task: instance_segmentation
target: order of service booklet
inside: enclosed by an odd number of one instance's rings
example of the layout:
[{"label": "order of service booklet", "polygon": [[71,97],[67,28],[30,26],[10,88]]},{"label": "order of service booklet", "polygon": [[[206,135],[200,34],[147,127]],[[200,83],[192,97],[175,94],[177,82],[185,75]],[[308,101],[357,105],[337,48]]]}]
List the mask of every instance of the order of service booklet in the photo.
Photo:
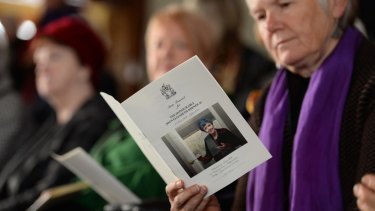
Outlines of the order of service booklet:
[{"label": "order of service booklet", "polygon": [[62,155],[52,154],[52,157],[78,176],[84,180],[51,188],[43,191],[42,193],[26,211],[49,210],[54,206],[58,206],[59,203],[64,203],[64,200],[68,200],[81,193],[79,192],[90,187],[96,191],[100,195],[110,204],[136,204],[141,202],[141,199],[114,177],[88,154],[84,149],[77,147]]},{"label": "order of service booklet", "polygon": [[139,203],[141,200],[132,192],[106,170],[89,155],[86,151],[79,147],[78,147],[62,155],[52,154],[52,157],[85,181],[99,194],[108,202],[114,204],[124,204]]},{"label": "order of service booklet", "polygon": [[[101,93],[102,96],[120,120],[148,159],[167,184],[172,182],[179,178],[183,180],[186,186],[196,184],[207,185],[209,195],[213,194],[271,157],[269,153],[211,74],[197,56],[195,56],[165,74],[160,78],[152,82],[136,93],[121,103],[108,94]],[[202,130],[202,126],[211,126],[218,132],[212,136]]]}]

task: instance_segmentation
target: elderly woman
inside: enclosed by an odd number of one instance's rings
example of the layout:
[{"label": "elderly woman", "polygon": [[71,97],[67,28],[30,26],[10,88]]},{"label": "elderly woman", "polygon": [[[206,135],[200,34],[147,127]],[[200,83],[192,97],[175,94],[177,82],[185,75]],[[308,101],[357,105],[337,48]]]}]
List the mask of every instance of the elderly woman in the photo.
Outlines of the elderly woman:
[{"label": "elderly woman", "polygon": [[[258,132],[260,138],[273,155],[272,159],[249,173],[246,200],[246,210],[357,210],[375,210],[375,204],[375,162],[375,135],[374,131],[375,119],[375,62],[373,58],[375,54],[375,47],[352,26],[354,5],[350,0],[309,0],[289,1],[247,0],[247,4],[261,38],[268,51],[280,67],[272,83],[263,96],[252,119],[253,128]],[[184,187],[183,182],[179,181],[169,184],[166,189],[173,210],[218,210],[220,206],[214,195],[203,200],[207,190],[204,186],[194,185],[190,187]]]}]

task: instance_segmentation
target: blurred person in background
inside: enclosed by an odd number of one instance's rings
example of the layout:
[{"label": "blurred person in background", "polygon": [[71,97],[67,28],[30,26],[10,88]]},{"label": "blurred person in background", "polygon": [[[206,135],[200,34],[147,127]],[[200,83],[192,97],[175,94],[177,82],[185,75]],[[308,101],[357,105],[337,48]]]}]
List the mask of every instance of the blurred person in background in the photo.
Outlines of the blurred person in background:
[{"label": "blurred person in background", "polygon": [[215,46],[217,41],[212,26],[203,17],[196,13],[180,7],[183,6],[172,5],[154,14],[149,21],[146,32],[145,37],[147,75],[148,75],[150,81],[156,80],[165,73],[195,55],[199,57],[209,70],[213,64]]},{"label": "blurred person in background", "polygon": [[[29,106],[32,110],[32,116],[34,124],[41,124],[50,115],[53,110],[46,100],[39,96],[36,89],[35,84],[35,75],[33,71],[32,71],[35,67],[32,65],[34,64],[32,60],[26,60],[31,57],[28,51],[24,49],[20,49],[20,53],[19,57],[24,58],[24,63],[15,64],[16,69],[15,70],[19,72],[19,82],[23,89],[22,91],[25,101],[28,102]],[[80,7],[71,5],[68,0],[43,0],[43,11],[41,16],[37,23],[36,22],[38,30],[41,29],[51,22],[66,16],[77,15],[80,13],[81,9]],[[26,43],[26,48],[27,48],[32,41]]]},{"label": "blurred person in background", "polygon": [[185,0],[184,3],[187,7],[202,14],[210,23],[214,28],[217,39],[217,44],[213,61],[213,66],[210,70],[216,79],[233,102],[242,115],[247,119],[251,111],[246,110],[246,102],[250,92],[258,90],[265,86],[271,79],[276,69],[274,63],[269,59],[247,45],[241,37],[241,30],[244,25],[244,8],[245,4],[243,0]]},{"label": "blurred person in background", "polygon": [[[10,74],[14,83],[14,86],[17,92],[19,92],[25,105],[30,111],[30,118],[33,122],[33,124],[41,125],[46,118],[53,112],[52,109],[45,100],[40,97],[37,93],[35,82],[34,63],[32,60],[31,52],[29,51],[32,40],[24,40],[18,36],[13,32],[12,40],[10,42],[11,53],[10,58]],[[41,13],[39,18],[35,22],[35,27],[39,30],[50,22],[69,15],[76,15],[80,12],[81,8],[77,6],[73,6],[71,2],[74,1],[64,0],[43,0],[40,5]],[[17,22],[14,27],[20,28],[20,26]]]},{"label": "blurred person in background", "polygon": [[[207,66],[211,66],[211,57],[213,53],[215,43],[212,38],[213,31],[207,21],[197,14],[177,4],[173,4],[165,7],[154,13],[148,22],[145,36],[146,58],[146,62],[148,77],[150,81],[157,79],[170,70],[193,56],[198,55]],[[154,210],[164,210],[169,209],[169,204],[166,198],[165,191],[165,183],[138,147],[136,143],[128,133],[119,120],[117,119],[111,122],[110,128],[93,148],[90,153],[97,161],[134,193],[144,201],[137,207],[141,209],[148,207]],[[95,210],[102,210],[106,202],[97,194],[91,188],[82,192],[82,194],[75,200],[82,209]],[[116,205],[107,205],[107,209],[116,209]]]},{"label": "blurred person in background", "polygon": [[[356,15],[356,0],[309,0],[287,1],[247,0],[250,13],[254,19],[263,44],[280,67],[270,86],[264,91],[251,118],[251,124],[273,157],[250,172],[247,182],[238,187],[243,199],[243,207],[236,210],[274,211],[289,210],[295,211],[306,210],[375,210],[375,97],[375,46],[358,31],[353,25]],[[216,196],[204,197],[208,189],[204,186],[195,185],[188,187],[184,187],[183,181],[179,180],[168,185],[166,189],[173,210],[219,210],[220,206]]]},{"label": "blurred person in background", "polygon": [[[194,55],[198,55],[203,62],[210,71],[215,65],[214,61],[216,54],[219,38],[214,27],[207,19],[207,18],[197,11],[186,8],[187,9],[175,9],[173,6],[155,15],[149,22],[146,32],[145,47],[146,45],[146,54],[147,72],[150,80],[154,80],[158,78],[163,74]],[[235,182],[218,193],[218,197],[220,197],[223,206],[230,207],[233,199],[233,194],[235,186]],[[194,16],[189,14],[195,14]]]},{"label": "blurred person in background", "polygon": [[16,134],[24,130],[23,126],[26,126],[26,116],[25,107],[19,94],[14,90],[12,81],[9,75],[9,69],[8,60],[9,52],[8,39],[5,31],[0,22],[0,112],[0,172],[2,171],[3,165],[8,161],[9,157],[13,152],[15,147],[18,145],[15,139]]},{"label": "blurred person in background", "polygon": [[101,39],[83,18],[76,16],[68,16],[49,23],[41,30],[33,43],[34,50],[33,57],[35,63],[36,83],[38,94],[47,101],[54,111],[40,127],[32,134],[21,135],[22,141],[17,150],[5,165],[0,175],[0,210],[23,210],[30,205],[43,190],[50,187],[66,183],[75,176],[50,157],[51,153],[62,154],[78,146],[88,150],[92,147],[107,128],[110,120],[114,119],[114,114],[101,97],[97,93],[98,78],[105,62],[106,54],[106,49]]}]

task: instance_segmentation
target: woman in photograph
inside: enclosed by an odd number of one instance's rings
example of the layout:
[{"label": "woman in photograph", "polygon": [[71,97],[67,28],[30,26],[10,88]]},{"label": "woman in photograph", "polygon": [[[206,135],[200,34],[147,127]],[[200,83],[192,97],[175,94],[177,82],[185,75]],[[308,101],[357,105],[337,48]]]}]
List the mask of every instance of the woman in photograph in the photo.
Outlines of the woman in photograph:
[{"label": "woman in photograph", "polygon": [[212,158],[216,161],[218,161],[235,150],[236,149],[245,143],[245,141],[239,138],[226,128],[215,128],[212,121],[204,118],[199,120],[198,125],[200,129],[208,134],[204,139],[206,152],[206,156],[201,156],[197,159],[205,163],[209,162]]}]

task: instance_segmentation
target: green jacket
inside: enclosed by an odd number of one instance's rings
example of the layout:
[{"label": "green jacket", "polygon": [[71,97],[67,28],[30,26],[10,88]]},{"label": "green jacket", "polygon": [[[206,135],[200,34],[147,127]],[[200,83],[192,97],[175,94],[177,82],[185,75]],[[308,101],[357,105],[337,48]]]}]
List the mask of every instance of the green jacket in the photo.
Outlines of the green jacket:
[{"label": "green jacket", "polygon": [[[140,198],[143,199],[150,199],[165,198],[165,183],[143,154],[135,142],[125,129],[117,119],[112,121],[107,132],[90,151],[91,156],[97,161],[114,176]],[[79,199],[80,204],[92,210],[102,210],[104,205],[107,204],[104,200],[91,189],[85,190]]]}]

